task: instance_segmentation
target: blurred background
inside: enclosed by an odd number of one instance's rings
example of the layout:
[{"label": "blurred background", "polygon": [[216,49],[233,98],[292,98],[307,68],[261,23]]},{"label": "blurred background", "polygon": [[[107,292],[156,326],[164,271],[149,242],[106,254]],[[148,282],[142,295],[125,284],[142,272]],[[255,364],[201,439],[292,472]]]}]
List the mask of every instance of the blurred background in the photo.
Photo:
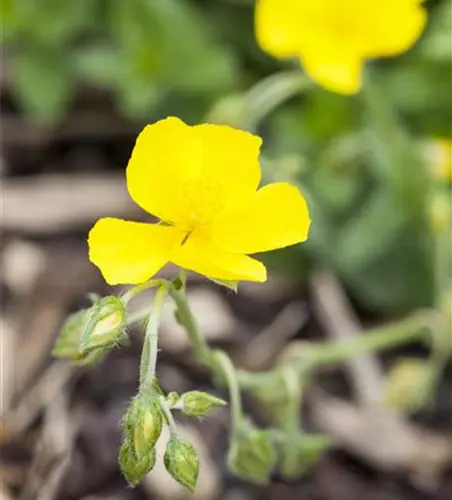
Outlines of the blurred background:
[{"label": "blurred background", "polygon": [[[186,497],[160,467],[134,490],[128,488],[118,471],[119,422],[131,397],[136,393],[140,343],[138,335],[97,367],[77,369],[50,357],[55,338],[67,315],[88,304],[87,293],[112,293],[87,258],[86,233],[99,217],[112,216],[145,221],[145,214],[129,200],[123,174],[136,137],[143,125],[173,114],[193,125],[208,120],[254,131],[264,138],[262,163],[265,181],[281,180],[296,183],[307,197],[314,222],[308,243],[262,256],[271,273],[267,284],[241,284],[237,295],[192,275],[189,282],[191,305],[209,342],[226,349],[240,368],[265,371],[283,356],[292,355],[308,341],[349,339],[432,307],[449,320],[445,341],[451,343],[450,188],[452,117],[452,1],[428,0],[429,23],[420,41],[404,56],[368,63],[365,90],[353,98],[334,94],[309,82],[295,63],[274,60],[257,47],[253,22],[254,0],[2,0],[1,132],[2,222],[1,267],[2,470],[0,493],[2,499],[97,500],[181,499]],[[320,373],[303,405],[301,424],[307,431],[321,431],[334,438],[336,445],[290,479],[276,472],[270,484],[257,486],[238,479],[225,466],[230,414],[223,409],[201,422],[181,422],[201,455],[201,473],[194,499],[251,500],[448,500],[452,489],[452,371],[445,360],[430,387],[428,400],[412,405],[420,370],[431,365],[428,345],[412,341],[383,354],[360,357],[357,362],[331,366]],[[163,317],[158,371],[165,391],[206,390],[227,397],[192,356],[188,342],[169,310]],[[247,411],[263,426],[273,419],[270,411],[250,398],[245,400]],[[385,402],[376,414],[368,404],[376,395]]]}]

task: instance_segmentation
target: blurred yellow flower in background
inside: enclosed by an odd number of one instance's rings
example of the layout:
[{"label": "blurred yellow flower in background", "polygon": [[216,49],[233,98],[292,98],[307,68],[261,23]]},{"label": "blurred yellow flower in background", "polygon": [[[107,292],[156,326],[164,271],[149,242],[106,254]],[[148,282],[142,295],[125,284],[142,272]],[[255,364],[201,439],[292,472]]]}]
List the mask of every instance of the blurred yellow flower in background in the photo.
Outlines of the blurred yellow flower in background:
[{"label": "blurred yellow flower in background", "polygon": [[297,188],[287,183],[273,183],[258,189],[261,178],[259,159],[261,139],[255,135],[226,126],[206,124],[191,127],[176,117],[169,117],[145,128],[139,135],[127,168],[127,186],[132,199],[145,210],[161,220],[155,224],[134,222],[111,218],[100,219],[91,230],[88,239],[90,260],[98,266],[108,284],[136,284],[148,280],[169,262],[217,280],[234,281],[244,280],[262,282],[266,280],[265,265],[247,255],[285,247],[307,239],[310,222],[307,205]]},{"label": "blurred yellow flower in background", "polygon": [[328,89],[339,93],[352,94],[359,91],[362,83],[362,69],[364,61],[369,58],[399,55],[409,49],[420,35],[425,25],[427,16],[425,9],[421,5],[421,0],[257,0],[255,16],[257,39],[262,48],[271,55],[278,58],[299,58],[307,74],[319,84]]},{"label": "blurred yellow flower in background", "polygon": [[435,177],[444,181],[452,182],[452,141],[444,139],[441,139],[435,142],[435,154],[434,163]]}]

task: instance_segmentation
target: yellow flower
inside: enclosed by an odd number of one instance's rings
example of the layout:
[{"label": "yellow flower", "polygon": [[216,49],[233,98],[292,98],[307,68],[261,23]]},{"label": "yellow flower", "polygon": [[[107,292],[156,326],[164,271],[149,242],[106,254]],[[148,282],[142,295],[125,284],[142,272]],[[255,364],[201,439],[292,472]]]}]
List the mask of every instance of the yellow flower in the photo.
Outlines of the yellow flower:
[{"label": "yellow flower", "polygon": [[365,59],[386,56],[392,56],[405,52],[418,38],[426,23],[426,12],[421,6],[422,0],[257,0],[256,11],[256,29],[258,42],[265,51],[277,58],[299,58],[307,74],[319,84],[333,91],[346,94],[357,93],[361,87],[362,67]]},{"label": "yellow flower", "polygon": [[285,247],[307,239],[310,221],[306,202],[297,189],[286,183],[274,183],[258,189],[261,175],[258,157],[262,139],[254,135],[225,126],[206,124],[191,127],[178,118],[170,117],[145,127],[139,135],[127,168],[127,186],[132,199],[145,210],[160,219],[158,224],[131,222],[113,218],[101,218],[91,230],[88,239],[90,260],[98,266],[108,284],[134,284],[146,281],[169,262],[214,279],[235,281],[244,280],[262,282],[267,279],[264,264],[247,255]]},{"label": "yellow flower", "polygon": [[436,141],[435,147],[436,145],[436,152],[434,160],[435,177],[441,180],[446,181],[452,182],[452,141],[443,139]]}]

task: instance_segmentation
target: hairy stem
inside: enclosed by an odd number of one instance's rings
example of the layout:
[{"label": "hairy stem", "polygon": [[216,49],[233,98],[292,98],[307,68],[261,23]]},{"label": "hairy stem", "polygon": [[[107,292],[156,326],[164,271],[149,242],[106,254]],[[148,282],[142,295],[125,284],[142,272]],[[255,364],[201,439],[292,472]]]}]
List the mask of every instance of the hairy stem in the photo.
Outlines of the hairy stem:
[{"label": "hairy stem", "polygon": [[[425,311],[408,317],[398,322],[374,329],[352,340],[338,343],[324,342],[313,345],[307,345],[305,353],[297,359],[291,362],[296,371],[301,374],[316,370],[326,365],[340,363],[352,357],[368,352],[387,350],[423,337],[430,331],[436,330],[439,323],[438,313],[434,311]],[[242,387],[248,389],[260,387],[264,384],[270,387],[276,386],[281,382],[275,370],[265,372],[253,373],[239,371],[239,380]]]},{"label": "hairy stem", "polygon": [[240,392],[240,388],[237,377],[235,368],[229,356],[224,351],[215,351],[213,354],[212,359],[216,361],[222,370],[229,389],[231,408],[233,429],[237,430],[240,426],[243,419],[241,397]]},{"label": "hairy stem", "polygon": [[173,285],[170,289],[170,294],[174,301],[177,307],[177,319],[185,329],[188,337],[195,351],[198,361],[207,366],[211,366],[211,352],[209,347],[200,332],[195,318],[191,312],[188,302],[184,287],[177,288]]},{"label": "hairy stem", "polygon": [[147,324],[146,328],[140,367],[140,387],[142,387],[148,383],[150,384],[155,375],[158,347],[158,327],[159,327],[161,311],[166,297],[168,293],[169,284],[163,282],[157,290],[153,305]]},{"label": "hairy stem", "polygon": [[168,404],[166,400],[162,395],[160,398],[161,409],[162,408],[166,421],[168,425],[171,437],[173,437],[177,435],[177,427],[170,409]]}]

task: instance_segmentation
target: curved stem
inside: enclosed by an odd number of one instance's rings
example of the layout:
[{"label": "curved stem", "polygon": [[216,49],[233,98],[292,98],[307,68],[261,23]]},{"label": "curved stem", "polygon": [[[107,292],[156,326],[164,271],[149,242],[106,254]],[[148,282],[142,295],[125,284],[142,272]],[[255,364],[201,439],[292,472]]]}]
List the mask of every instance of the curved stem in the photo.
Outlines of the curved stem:
[{"label": "curved stem", "polygon": [[[306,346],[305,352],[296,359],[290,362],[299,375],[316,370],[326,365],[342,362],[352,357],[368,352],[387,350],[417,339],[422,339],[426,333],[437,329],[439,317],[437,312],[428,310],[408,317],[398,322],[373,329],[352,340],[343,342],[324,342]],[[267,387],[276,387],[280,380],[277,369],[258,373],[238,372],[241,387],[251,390],[261,386],[265,383]]]},{"label": "curved stem", "polygon": [[168,292],[169,284],[164,281],[157,290],[152,309],[147,323],[140,367],[140,387],[142,387],[148,383],[150,384],[155,375],[158,347],[158,329],[162,307]]},{"label": "curved stem", "polygon": [[121,299],[125,306],[130,300],[138,294],[143,291],[149,288],[160,286],[164,284],[166,280],[156,279],[155,280],[151,280],[133,287],[128,290],[122,295]]},{"label": "curved stem", "polygon": [[246,119],[248,122],[248,127],[251,131],[255,130],[264,119],[277,107],[294,96],[303,92],[312,85],[312,80],[308,77],[298,68],[297,69],[280,72],[272,75],[262,80],[248,91],[245,95]]},{"label": "curved stem", "polygon": [[237,377],[236,370],[229,356],[224,351],[215,351],[213,354],[213,360],[215,360],[221,368],[227,383],[229,391],[231,407],[233,429],[236,430],[240,427],[243,419],[242,407],[239,382]]},{"label": "curved stem", "polygon": [[192,314],[188,302],[184,287],[178,288],[173,285],[170,289],[170,294],[177,306],[177,317],[180,323],[184,326],[189,339],[195,351],[195,354],[199,362],[210,368],[213,373],[226,381],[229,389],[233,424],[234,428],[238,427],[242,420],[242,409],[240,391],[240,387],[237,376],[236,369],[227,354],[222,351],[212,351],[200,333],[196,320]]},{"label": "curved stem", "polygon": [[173,437],[177,435],[177,427],[170,409],[166,400],[162,395],[160,398],[161,409],[162,408],[164,415],[168,425],[170,433],[170,436]]},{"label": "curved stem", "polygon": [[175,302],[177,307],[177,318],[185,329],[188,337],[195,351],[196,356],[200,362],[210,367],[211,355],[210,348],[200,333],[196,320],[190,309],[184,287],[178,289],[172,285],[169,293]]}]

